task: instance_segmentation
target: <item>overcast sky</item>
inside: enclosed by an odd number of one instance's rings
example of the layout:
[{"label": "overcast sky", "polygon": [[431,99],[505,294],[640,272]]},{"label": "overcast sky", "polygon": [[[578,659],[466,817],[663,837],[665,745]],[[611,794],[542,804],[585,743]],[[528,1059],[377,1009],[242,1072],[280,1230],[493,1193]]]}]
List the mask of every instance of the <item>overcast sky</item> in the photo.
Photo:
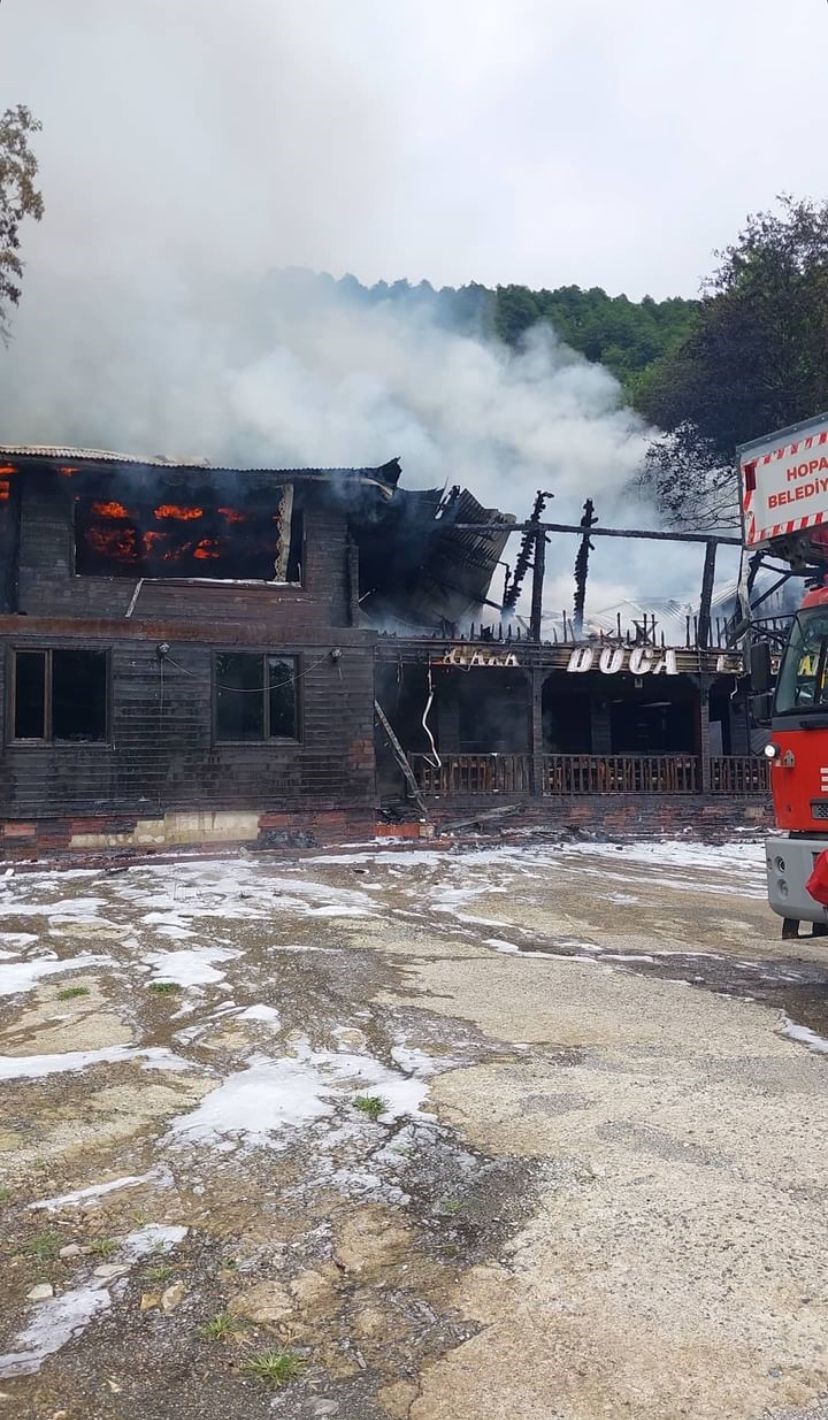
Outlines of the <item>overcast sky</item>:
[{"label": "overcast sky", "polygon": [[290,262],[368,280],[408,277],[411,281],[597,285],[632,295],[693,294],[712,263],[711,250],[734,237],[746,213],[768,205],[778,191],[824,198],[826,181],[828,5],[822,0],[373,0],[2,0],[0,7],[0,108],[25,101],[44,122],[38,147],[47,212],[40,229],[26,233],[24,253],[32,268],[196,266],[208,271],[249,270]]}]

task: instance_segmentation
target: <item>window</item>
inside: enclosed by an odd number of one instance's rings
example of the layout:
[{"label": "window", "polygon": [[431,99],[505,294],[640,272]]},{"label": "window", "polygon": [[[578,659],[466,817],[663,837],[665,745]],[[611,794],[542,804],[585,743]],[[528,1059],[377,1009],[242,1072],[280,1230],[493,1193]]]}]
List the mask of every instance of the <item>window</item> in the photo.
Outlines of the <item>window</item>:
[{"label": "window", "polygon": [[793,624],[778,678],[775,708],[775,714],[804,713],[821,710],[824,714],[828,701],[828,611],[824,606],[800,611]]},{"label": "window", "polygon": [[72,743],[105,741],[107,737],[108,652],[88,650],[19,650],[14,653],[12,677],[12,737],[16,740]]},{"label": "window", "polygon": [[251,487],[241,478],[222,477],[218,472],[209,484],[174,482],[159,483],[153,495],[148,489],[111,480],[96,494],[82,491],[74,501],[75,569],[76,575],[160,579],[174,578],[302,584],[303,522],[301,509],[294,506],[293,484]]},{"label": "window", "polygon": [[258,742],[277,739],[297,740],[298,736],[298,658],[293,656],[239,653],[219,653],[215,658],[216,715],[216,740],[220,742]]}]

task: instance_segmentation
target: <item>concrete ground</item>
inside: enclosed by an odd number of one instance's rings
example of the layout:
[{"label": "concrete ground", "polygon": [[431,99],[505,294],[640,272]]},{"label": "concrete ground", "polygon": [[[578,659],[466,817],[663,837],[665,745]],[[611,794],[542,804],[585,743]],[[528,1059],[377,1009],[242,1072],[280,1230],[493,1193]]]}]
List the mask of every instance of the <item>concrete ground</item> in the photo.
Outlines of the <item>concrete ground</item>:
[{"label": "concrete ground", "polygon": [[15,873],[0,879],[0,1248],[0,1416],[60,1420],[226,1420],[274,1415],[297,1420],[602,1420],[817,1420],[828,1415],[827,1126],[828,940],[783,942],[765,905],[761,846],[539,844],[530,840],[487,848],[228,859],[94,871]]}]

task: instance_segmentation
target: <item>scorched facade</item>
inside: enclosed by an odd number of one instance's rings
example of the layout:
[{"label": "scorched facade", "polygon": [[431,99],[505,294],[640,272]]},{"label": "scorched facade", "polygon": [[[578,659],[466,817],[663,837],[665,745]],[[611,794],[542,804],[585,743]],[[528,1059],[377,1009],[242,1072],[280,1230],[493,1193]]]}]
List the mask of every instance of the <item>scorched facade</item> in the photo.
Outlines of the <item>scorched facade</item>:
[{"label": "scorched facade", "polygon": [[374,817],[373,632],[358,628],[358,558],[349,527],[355,507],[368,518],[390,498],[399,470],[242,470],[124,458],[92,451],[8,449],[0,454],[0,659],[3,751],[0,766],[0,840],[5,858],[51,849],[158,846],[210,841],[272,843],[341,837],[369,829]]}]

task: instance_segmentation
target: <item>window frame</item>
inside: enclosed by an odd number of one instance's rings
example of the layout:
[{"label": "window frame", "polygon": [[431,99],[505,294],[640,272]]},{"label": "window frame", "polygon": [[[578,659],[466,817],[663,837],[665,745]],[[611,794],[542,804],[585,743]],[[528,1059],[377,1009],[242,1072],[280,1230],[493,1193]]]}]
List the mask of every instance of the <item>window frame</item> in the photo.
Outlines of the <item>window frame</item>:
[{"label": "window frame", "polygon": [[[47,646],[22,643],[8,647],[6,668],[7,680],[5,744],[18,749],[35,749],[50,748],[74,750],[92,747],[112,746],[112,711],[113,689],[111,648],[92,645]],[[55,739],[53,733],[53,654],[64,652],[85,651],[105,655],[105,728],[103,738],[84,740]],[[17,658],[19,654],[37,654],[45,656],[44,681],[44,736],[37,738],[16,737],[16,708]]]},{"label": "window frame", "polygon": [[[293,519],[299,518],[298,550],[298,579],[294,581],[287,579],[244,577],[238,578],[202,576],[191,572],[179,574],[170,569],[159,569],[153,572],[143,571],[139,565],[122,571],[102,570],[90,572],[79,571],[79,541],[77,521],[78,513],[76,504],[72,507],[70,534],[70,566],[73,579],[106,581],[117,583],[126,582],[182,585],[228,587],[240,586],[276,588],[295,593],[307,591],[307,576],[308,520],[306,507],[301,503],[296,507],[296,486],[294,482],[291,504],[291,536],[289,541],[287,571],[290,563],[290,550],[293,545]],[[122,491],[116,488],[113,493],[111,489],[97,497],[89,496],[91,501],[102,501],[108,496],[119,497]],[[169,493],[170,502],[185,494],[173,491]],[[148,499],[147,506],[153,501]]]},{"label": "window frame", "polygon": [[[773,700],[773,717],[824,715],[828,712],[828,624],[828,609],[823,605],[800,609],[794,618],[783,653],[777,677]],[[817,656],[813,676],[813,700],[800,703],[797,698],[799,690],[812,677],[803,677],[801,673],[804,657],[809,654]],[[815,625],[819,627],[819,641],[815,652],[807,652],[807,640],[809,629]]]},{"label": "window frame", "polygon": [[[304,741],[304,707],[302,691],[303,663],[304,657],[302,652],[273,648],[263,650],[241,649],[237,646],[212,648],[211,659],[212,742],[214,749],[228,748],[260,749],[267,746],[300,747]],[[263,734],[261,738],[241,739],[219,738],[218,711],[218,685],[217,662],[219,657],[229,655],[259,657],[262,669],[263,725],[268,733],[270,728],[270,693],[266,662],[269,657],[275,657],[294,660],[296,666],[295,683],[296,734],[291,736]]]}]

